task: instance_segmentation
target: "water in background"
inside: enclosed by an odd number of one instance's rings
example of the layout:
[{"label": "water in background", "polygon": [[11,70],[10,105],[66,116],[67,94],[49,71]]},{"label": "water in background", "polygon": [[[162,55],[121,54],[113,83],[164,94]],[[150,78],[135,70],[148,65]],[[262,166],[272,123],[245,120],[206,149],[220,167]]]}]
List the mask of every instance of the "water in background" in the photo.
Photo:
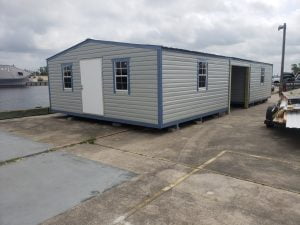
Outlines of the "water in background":
[{"label": "water in background", "polygon": [[48,86],[31,86],[27,87],[5,88],[0,88],[0,112],[5,111],[19,110],[26,109],[30,109],[38,107],[49,107],[49,99]]}]

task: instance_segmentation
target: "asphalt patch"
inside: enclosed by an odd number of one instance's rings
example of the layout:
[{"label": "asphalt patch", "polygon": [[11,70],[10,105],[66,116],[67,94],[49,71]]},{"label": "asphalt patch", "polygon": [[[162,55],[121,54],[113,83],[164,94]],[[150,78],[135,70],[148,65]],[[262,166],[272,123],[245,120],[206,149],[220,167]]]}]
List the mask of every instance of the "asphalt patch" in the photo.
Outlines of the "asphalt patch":
[{"label": "asphalt patch", "polygon": [[0,225],[33,225],[38,224],[56,215],[61,213],[83,201],[84,201],[133,177],[135,174],[127,171],[105,165],[97,162],[81,158],[68,153],[56,152],[52,152],[24,159],[17,162],[1,166],[0,169]]},{"label": "asphalt patch", "polygon": [[39,143],[28,139],[11,134],[1,131],[0,132],[0,162],[1,162],[13,159],[18,158],[37,153],[42,152],[52,147],[52,145],[43,143]]}]

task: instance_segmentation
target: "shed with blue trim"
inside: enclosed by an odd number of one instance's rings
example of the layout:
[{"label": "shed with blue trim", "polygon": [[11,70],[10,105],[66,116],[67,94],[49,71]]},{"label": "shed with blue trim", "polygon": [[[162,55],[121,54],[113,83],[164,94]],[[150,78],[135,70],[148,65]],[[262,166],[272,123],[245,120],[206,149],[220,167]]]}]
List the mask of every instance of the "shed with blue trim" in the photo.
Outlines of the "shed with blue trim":
[{"label": "shed with blue trim", "polygon": [[230,105],[237,99],[246,107],[253,102],[267,99],[271,94],[272,65],[270,64],[211,54],[172,48],[156,45],[144,45],[88,39],[47,59],[49,78],[50,107],[52,112],[59,112],[71,115],[156,128],[162,128],[209,115],[229,111]]}]

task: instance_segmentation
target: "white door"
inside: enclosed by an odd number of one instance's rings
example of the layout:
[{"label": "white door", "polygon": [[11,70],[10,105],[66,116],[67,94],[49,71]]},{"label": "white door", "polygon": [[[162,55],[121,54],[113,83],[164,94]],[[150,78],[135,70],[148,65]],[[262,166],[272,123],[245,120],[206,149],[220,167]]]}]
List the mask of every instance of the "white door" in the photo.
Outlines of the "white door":
[{"label": "white door", "polygon": [[102,59],[100,58],[94,58],[96,59],[91,59],[81,60],[80,63],[80,68],[82,88],[82,96],[83,112],[85,113],[99,115],[103,115],[104,112],[103,107],[103,96],[102,73]]}]

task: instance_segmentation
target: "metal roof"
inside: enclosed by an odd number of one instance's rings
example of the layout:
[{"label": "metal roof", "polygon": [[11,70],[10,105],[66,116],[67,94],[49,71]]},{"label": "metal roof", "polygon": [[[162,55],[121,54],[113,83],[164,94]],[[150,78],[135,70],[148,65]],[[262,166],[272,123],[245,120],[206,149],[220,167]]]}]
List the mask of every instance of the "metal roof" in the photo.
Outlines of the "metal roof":
[{"label": "metal roof", "polygon": [[208,53],[197,51],[190,50],[177,48],[163,46],[161,45],[140,44],[139,44],[120,42],[111,41],[97,40],[88,38],[82,42],[79,43],[75,45],[48,58],[46,60],[50,60],[58,56],[78,47],[86,43],[91,42],[105,44],[133,47],[141,48],[156,49],[164,49],[166,50],[180,52],[190,54],[204,55],[206,56],[222,58],[226,59],[237,60],[253,63],[259,63],[263,64],[272,65],[273,64],[263,62],[246,59],[234,57],[226,56],[215,54]]}]

